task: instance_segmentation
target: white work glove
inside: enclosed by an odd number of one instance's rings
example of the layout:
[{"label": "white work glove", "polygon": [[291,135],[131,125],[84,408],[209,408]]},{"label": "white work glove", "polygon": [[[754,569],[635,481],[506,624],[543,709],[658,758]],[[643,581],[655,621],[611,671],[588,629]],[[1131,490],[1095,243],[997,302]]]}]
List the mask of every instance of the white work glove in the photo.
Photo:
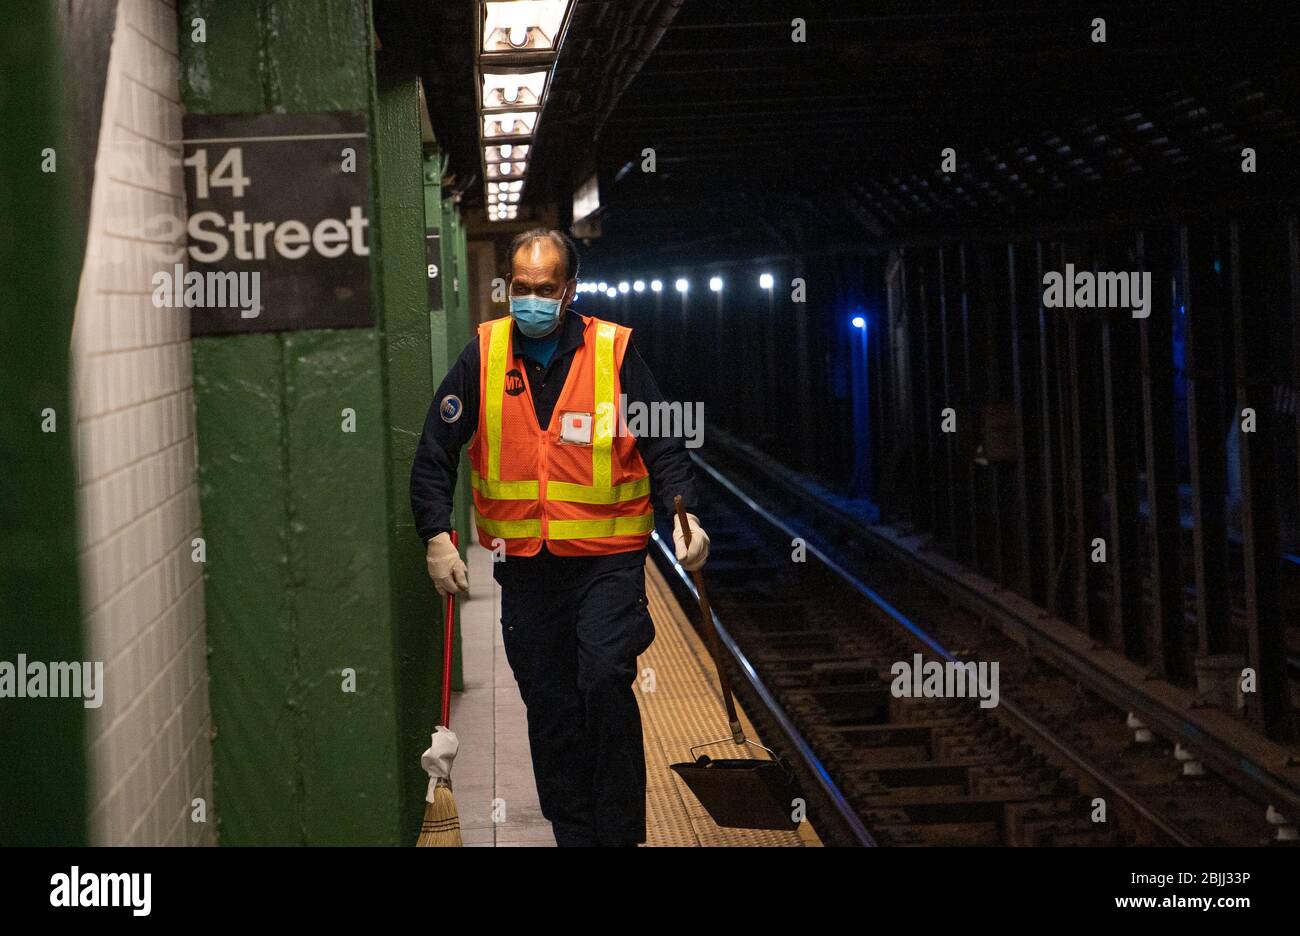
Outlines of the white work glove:
[{"label": "white work glove", "polygon": [[709,546],[709,538],[700,526],[697,515],[686,513],[691,538],[689,548],[685,543],[684,537],[679,523],[675,524],[673,536],[676,558],[687,571],[695,571],[703,567],[708,556]]},{"label": "white work glove", "polygon": [[457,549],[451,542],[449,533],[444,532],[436,535],[428,541],[426,555],[428,572],[440,595],[445,596],[453,592],[467,592],[469,587],[466,566]]},{"label": "white work glove", "polygon": [[452,765],[458,751],[458,739],[455,733],[445,726],[437,726],[431,737],[431,746],[421,755],[421,765],[430,778],[427,788],[426,801],[433,802],[438,779],[446,781],[449,786]]}]

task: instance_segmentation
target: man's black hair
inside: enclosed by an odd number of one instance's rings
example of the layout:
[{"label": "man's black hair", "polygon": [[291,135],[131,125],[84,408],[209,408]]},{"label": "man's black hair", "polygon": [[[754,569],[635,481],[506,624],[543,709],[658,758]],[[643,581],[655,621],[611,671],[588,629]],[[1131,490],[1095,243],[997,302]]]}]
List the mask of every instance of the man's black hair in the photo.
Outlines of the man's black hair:
[{"label": "man's black hair", "polygon": [[550,240],[560,248],[565,258],[566,280],[576,279],[579,270],[580,260],[576,245],[570,237],[558,229],[534,228],[521,233],[514,238],[510,245],[509,256],[511,263],[519,250],[537,240],[546,239]]}]

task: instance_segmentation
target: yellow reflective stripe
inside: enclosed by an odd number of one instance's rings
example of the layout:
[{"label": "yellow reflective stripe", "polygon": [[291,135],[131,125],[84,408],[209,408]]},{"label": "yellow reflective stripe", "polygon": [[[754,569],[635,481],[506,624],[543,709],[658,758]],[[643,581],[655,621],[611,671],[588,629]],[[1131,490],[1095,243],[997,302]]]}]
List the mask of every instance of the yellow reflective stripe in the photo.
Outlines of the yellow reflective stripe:
[{"label": "yellow reflective stripe", "polygon": [[488,353],[485,418],[487,433],[487,474],[489,482],[499,480],[502,432],[502,413],[505,376],[508,358],[511,318],[507,316],[492,322]]},{"label": "yellow reflective stripe", "polygon": [[539,482],[535,480],[509,481],[492,481],[481,477],[478,472],[471,470],[471,483],[473,488],[485,497],[498,500],[537,500],[539,496]]},{"label": "yellow reflective stripe", "polygon": [[597,490],[610,489],[612,472],[612,443],[614,431],[615,408],[614,391],[614,344],[616,329],[614,325],[607,323],[600,323],[597,333],[594,373],[594,387],[595,427],[592,451],[593,466],[592,487]]},{"label": "yellow reflective stripe", "polygon": [[492,520],[475,511],[475,517],[476,525],[483,531],[490,535],[507,539],[512,538],[541,537],[541,519],[507,520]]},{"label": "yellow reflective stripe", "polygon": [[547,538],[553,540],[576,539],[588,539],[649,533],[653,529],[654,523],[653,511],[639,516],[611,518],[602,520],[549,520]]},{"label": "yellow reflective stripe", "polygon": [[547,487],[547,500],[593,504],[613,504],[636,499],[648,495],[650,490],[650,479],[646,477],[638,480],[613,487],[600,488],[566,482],[549,481]]}]

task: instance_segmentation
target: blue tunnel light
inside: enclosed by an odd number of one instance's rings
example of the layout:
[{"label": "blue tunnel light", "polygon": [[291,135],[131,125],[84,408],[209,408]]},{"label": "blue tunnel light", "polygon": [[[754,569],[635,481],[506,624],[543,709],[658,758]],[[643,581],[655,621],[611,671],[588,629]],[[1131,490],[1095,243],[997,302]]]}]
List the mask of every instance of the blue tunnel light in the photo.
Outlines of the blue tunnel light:
[{"label": "blue tunnel light", "polygon": [[865,329],[866,324],[864,316],[857,315],[852,318],[851,323],[854,328]]}]

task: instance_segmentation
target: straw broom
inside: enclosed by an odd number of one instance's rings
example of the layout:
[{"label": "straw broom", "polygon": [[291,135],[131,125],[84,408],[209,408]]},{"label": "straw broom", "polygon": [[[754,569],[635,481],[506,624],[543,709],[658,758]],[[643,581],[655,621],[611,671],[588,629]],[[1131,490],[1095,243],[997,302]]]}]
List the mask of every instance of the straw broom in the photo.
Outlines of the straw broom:
[{"label": "straw broom", "polygon": [[[454,625],[455,593],[446,595],[446,606],[442,672],[441,721],[431,738],[431,746],[422,755],[421,764],[430,777],[426,798],[426,805],[417,847],[459,847],[463,846],[458,812],[451,788],[450,773],[458,748],[458,738],[449,728],[452,649]],[[450,533],[452,544],[456,545],[456,531]]]}]

